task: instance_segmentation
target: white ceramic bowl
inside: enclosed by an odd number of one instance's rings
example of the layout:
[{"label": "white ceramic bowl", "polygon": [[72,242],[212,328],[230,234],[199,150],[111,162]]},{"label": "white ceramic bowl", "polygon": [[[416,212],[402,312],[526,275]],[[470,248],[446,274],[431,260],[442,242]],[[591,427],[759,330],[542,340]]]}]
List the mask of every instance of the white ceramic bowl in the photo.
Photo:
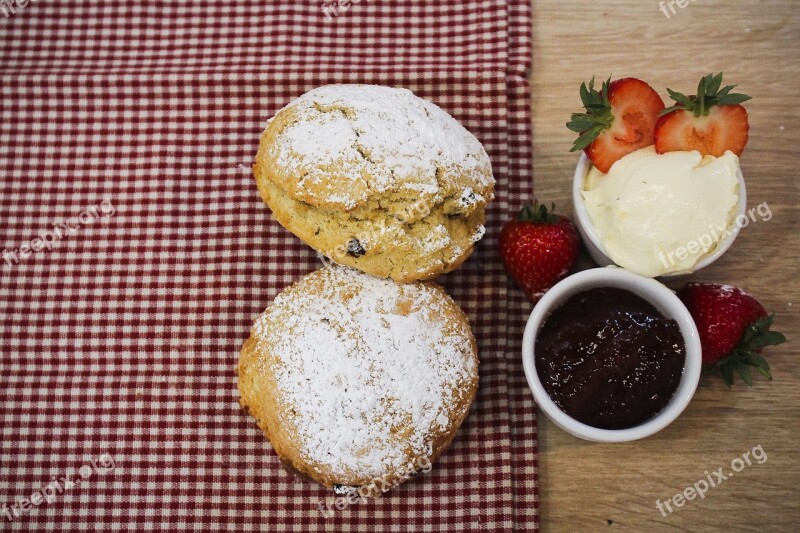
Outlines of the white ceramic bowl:
[{"label": "white ceramic bowl", "polygon": [[[584,203],[582,195],[585,179],[592,166],[591,160],[582,152],[574,174],[572,195],[576,224],[582,239],[586,246],[589,253],[594,261],[601,266],[614,265],[613,261],[606,253],[597,230],[592,222]],[[731,233],[719,243],[713,252],[702,257],[691,272],[681,272],[664,275],[665,278],[683,276],[699,270],[711,264],[721,257],[731,246],[739,233],[740,228],[738,224],[734,223]],[[739,201],[737,209],[737,216],[746,216],[747,194],[743,175],[740,168],[737,173],[739,182]]]},{"label": "white ceramic bowl", "polygon": [[[654,434],[673,422],[684,410],[694,394],[700,377],[702,360],[701,345],[695,323],[685,306],[671,290],[656,280],[640,276],[618,267],[605,267],[579,272],[564,279],[546,292],[532,310],[524,332],[522,352],[524,370],[529,385],[540,410],[546,414],[554,424],[573,435],[588,440],[602,442],[621,442],[637,440]],[[686,353],[682,376],[676,391],[666,406],[649,420],[633,428],[617,430],[601,429],[584,424],[569,416],[556,405],[545,390],[538,376],[535,363],[535,344],[537,335],[544,322],[554,310],[572,296],[590,289],[610,287],[628,290],[649,302],[664,316],[677,322],[685,343]]]}]

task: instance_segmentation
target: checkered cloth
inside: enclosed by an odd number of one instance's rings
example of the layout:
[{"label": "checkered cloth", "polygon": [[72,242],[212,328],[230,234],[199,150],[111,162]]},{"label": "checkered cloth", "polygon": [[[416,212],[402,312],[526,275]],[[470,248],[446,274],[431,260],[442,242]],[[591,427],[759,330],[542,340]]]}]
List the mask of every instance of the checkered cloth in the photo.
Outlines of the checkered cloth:
[{"label": "checkered cloth", "polygon": [[[0,417],[0,530],[329,531],[505,531],[538,529],[536,418],[520,363],[521,327],[529,306],[508,282],[496,252],[499,227],[530,194],[530,7],[525,0],[365,0],[334,10],[315,1],[32,1],[22,8],[11,0],[0,5],[0,246],[4,249],[0,282]],[[342,81],[404,86],[444,107],[480,138],[490,154],[498,184],[488,218],[488,233],[469,262],[441,281],[469,315],[481,348],[481,382],[477,402],[454,442],[430,472],[419,476],[382,497],[321,513],[333,495],[286,473],[255,423],[238,407],[235,369],[240,348],[254,320],[280,290],[320,264],[313,252],[273,221],[257,192],[250,168],[264,124],[281,106],[315,86]]]}]

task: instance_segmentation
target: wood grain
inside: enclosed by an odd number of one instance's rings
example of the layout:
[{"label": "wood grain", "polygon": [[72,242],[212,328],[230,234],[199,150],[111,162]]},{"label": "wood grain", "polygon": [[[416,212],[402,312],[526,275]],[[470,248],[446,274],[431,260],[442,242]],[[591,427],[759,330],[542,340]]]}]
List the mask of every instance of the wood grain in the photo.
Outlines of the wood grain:
[{"label": "wood grain", "polygon": [[[574,136],[563,125],[579,106],[578,85],[592,76],[636,76],[648,81],[666,96],[665,86],[691,93],[701,75],[722,70],[728,80],[755,98],[747,104],[751,121],[750,142],[741,160],[751,207],[766,202],[774,216],[745,227],[731,250],[717,263],[691,277],[696,280],[728,282],[748,289],[776,314],[776,325],[791,342],[764,352],[773,367],[774,381],[758,379],[752,388],[740,383],[728,391],[718,376],[705,376],[689,408],[673,425],[656,435],[639,442],[610,445],[585,442],[567,435],[540,415],[541,512],[543,531],[696,531],[797,531],[800,526],[800,364],[797,347],[800,343],[798,261],[800,249],[798,206],[800,183],[798,179],[800,128],[800,1],[694,0],[667,19],[656,0],[587,2],[583,0],[534,0],[532,97],[534,137],[534,179],[537,198],[570,209],[570,182],[577,156],[568,152]],[[656,507],[656,499],[664,501],[722,466],[729,473],[732,460],[760,445],[768,458],[763,464],[754,463],[698,498],[663,516]]]}]

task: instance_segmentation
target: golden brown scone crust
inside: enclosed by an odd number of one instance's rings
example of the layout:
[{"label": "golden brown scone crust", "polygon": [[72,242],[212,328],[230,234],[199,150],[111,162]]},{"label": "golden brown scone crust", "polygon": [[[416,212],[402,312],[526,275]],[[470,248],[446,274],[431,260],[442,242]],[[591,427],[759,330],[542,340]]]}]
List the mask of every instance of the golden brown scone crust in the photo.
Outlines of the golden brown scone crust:
[{"label": "golden brown scone crust", "polygon": [[315,271],[284,290],[257,320],[241,352],[238,371],[240,402],[255,418],[281,459],[293,470],[326,486],[360,487],[379,482],[389,487],[408,478],[410,473],[435,460],[447,448],[468,413],[478,387],[477,347],[465,314],[438,285],[431,283],[402,284],[370,276],[346,267],[334,266]]},{"label": "golden brown scone crust", "polygon": [[263,134],[253,170],[261,196],[281,224],[314,249],[336,261],[374,275],[406,282],[429,279],[458,267],[470,256],[476,242],[483,236],[486,204],[493,199],[494,183],[490,161],[480,142],[442,109],[404,89],[365,85],[332,85],[315,88],[283,108],[270,121]]}]

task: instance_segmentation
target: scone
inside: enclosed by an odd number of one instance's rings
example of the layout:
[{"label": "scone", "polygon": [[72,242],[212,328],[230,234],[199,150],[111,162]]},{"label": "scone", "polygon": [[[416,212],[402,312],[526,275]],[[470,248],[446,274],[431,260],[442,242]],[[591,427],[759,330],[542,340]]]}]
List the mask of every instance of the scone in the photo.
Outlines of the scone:
[{"label": "scone", "polygon": [[429,282],[402,284],[336,265],[313,272],[284,290],[257,320],[242,349],[237,373],[241,404],[253,415],[287,468],[329,487],[363,487],[373,483],[389,487],[402,481],[422,465],[429,466],[447,447],[467,415],[478,386],[477,347],[465,314],[440,286]]},{"label": "scone", "polygon": [[253,170],[261,195],[277,220],[305,243],[335,261],[380,277],[389,277],[402,282],[429,279],[459,267],[471,253],[476,242],[484,235],[485,205],[493,199],[494,181],[490,161],[481,143],[444,110],[404,89],[366,85],[328,85],[311,90],[276,113],[263,133]]}]

